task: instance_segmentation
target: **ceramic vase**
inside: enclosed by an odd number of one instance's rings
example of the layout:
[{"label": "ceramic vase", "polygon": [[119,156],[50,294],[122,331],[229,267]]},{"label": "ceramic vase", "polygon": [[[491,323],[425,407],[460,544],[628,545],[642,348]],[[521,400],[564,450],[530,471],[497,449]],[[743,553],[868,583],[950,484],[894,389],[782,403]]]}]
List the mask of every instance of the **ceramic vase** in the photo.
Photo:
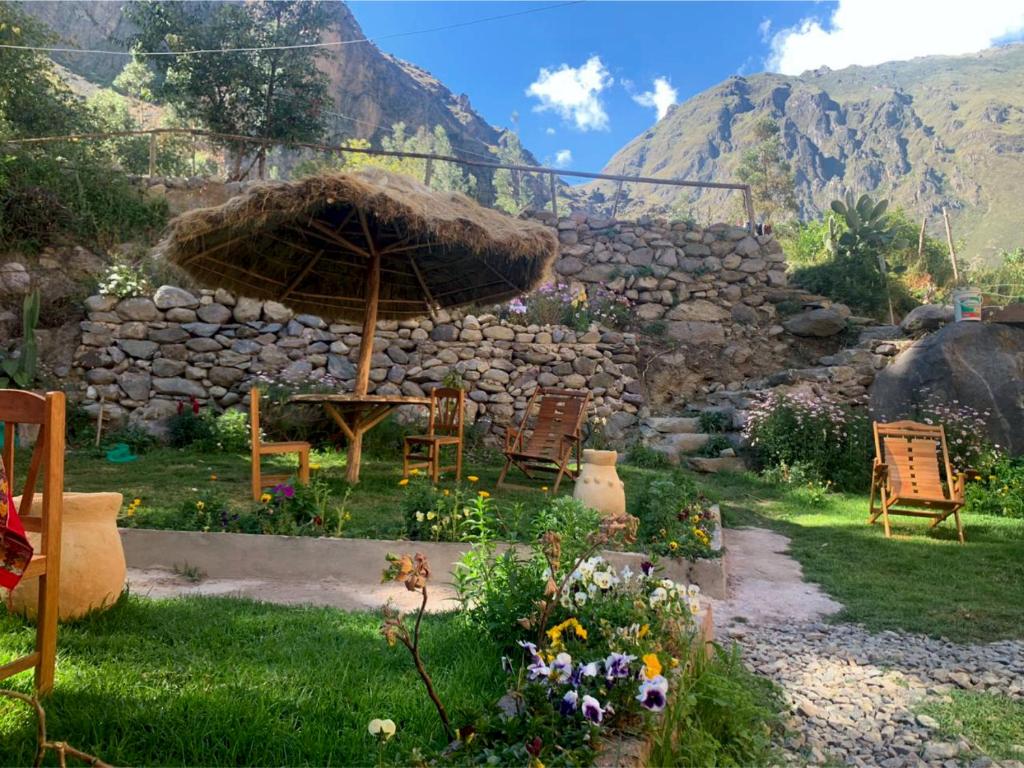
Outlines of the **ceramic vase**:
[{"label": "ceramic vase", "polygon": [[624,487],[616,472],[617,451],[585,449],[583,453],[583,464],[575,485],[573,496],[589,507],[597,510],[606,516],[622,515],[626,510]]},{"label": "ceramic vase", "polygon": [[[59,594],[59,620],[64,621],[77,618],[93,610],[111,606],[119,598],[124,586],[126,574],[126,561],[117,525],[117,516],[124,498],[118,493],[65,493],[63,497],[62,536]],[[31,618],[36,615],[38,595],[38,579],[22,580],[10,597],[14,610]],[[36,493],[29,519],[41,515],[42,496]],[[40,545],[40,535],[29,531],[28,535],[36,550]],[[20,504],[20,498],[14,500],[15,505]]]}]

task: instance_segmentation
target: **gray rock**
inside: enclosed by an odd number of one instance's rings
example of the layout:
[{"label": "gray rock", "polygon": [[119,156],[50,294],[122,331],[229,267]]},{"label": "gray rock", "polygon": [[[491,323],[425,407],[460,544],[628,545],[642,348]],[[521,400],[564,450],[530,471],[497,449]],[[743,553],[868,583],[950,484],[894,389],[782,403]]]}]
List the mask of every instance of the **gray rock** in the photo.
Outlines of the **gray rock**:
[{"label": "gray rock", "polygon": [[124,320],[147,321],[152,321],[159,318],[159,312],[155,304],[151,299],[143,297],[125,298],[119,302],[116,307],[117,314]]},{"label": "gray rock", "polygon": [[159,394],[172,396],[205,398],[207,394],[204,388],[197,382],[182,378],[177,377],[173,378],[152,378],[152,388]]},{"label": "gray rock", "polygon": [[757,323],[759,318],[757,312],[758,311],[746,304],[735,304],[731,311],[731,315],[734,322],[743,325],[753,325]]},{"label": "gray rock", "polygon": [[483,328],[483,334],[485,338],[495,340],[506,340],[510,341],[515,339],[515,333],[511,327],[494,325]]},{"label": "gray rock", "polygon": [[810,310],[791,317],[783,322],[784,328],[793,335],[807,337],[827,337],[835,335],[843,331],[846,327],[846,321],[836,310],[824,308]]},{"label": "gray rock", "polygon": [[215,366],[208,371],[207,377],[213,385],[229,388],[245,377],[245,372],[233,367]]},{"label": "gray rock", "polygon": [[104,368],[94,368],[86,371],[85,378],[87,383],[95,385],[108,385],[117,382],[117,376],[112,370]]},{"label": "gray rock", "polygon": [[166,328],[149,330],[148,336],[150,340],[159,343],[178,343],[189,339],[189,334],[179,326],[170,326]]},{"label": "gray rock", "polygon": [[212,303],[201,307],[197,311],[197,315],[200,320],[206,323],[221,325],[230,322],[233,316],[232,310],[222,304],[216,303]]},{"label": "gray rock", "polygon": [[24,265],[19,262],[11,262],[0,264],[0,293],[15,295],[27,294],[31,288],[32,280],[30,274]]},{"label": "gray rock", "polygon": [[126,395],[133,400],[140,401],[148,400],[150,395],[151,383],[151,378],[150,374],[143,372],[133,372],[129,371],[121,375],[118,382]]},{"label": "gray rock", "polygon": [[187,366],[187,362],[160,357],[153,360],[151,369],[154,376],[165,378],[171,378],[179,376],[184,372]]},{"label": "gray rock", "polygon": [[555,264],[555,270],[559,273],[567,276],[576,275],[584,269],[584,263],[578,258],[569,256],[559,259]]},{"label": "gray rock", "polygon": [[337,354],[327,354],[327,370],[330,375],[339,379],[345,380],[354,379],[357,371],[355,365],[345,357]]},{"label": "gray rock", "polygon": [[153,341],[139,340],[119,340],[118,345],[125,353],[131,357],[139,359],[151,359],[160,346]]},{"label": "gray rock", "polygon": [[246,323],[256,321],[260,319],[263,307],[262,302],[257,300],[239,296],[233,309],[233,316],[235,321],[241,323]]},{"label": "gray rock", "polygon": [[118,302],[118,298],[113,296],[101,295],[94,295],[85,299],[85,307],[88,312],[111,312],[116,306]]},{"label": "gray rock", "polygon": [[459,330],[456,326],[448,324],[442,324],[436,326],[430,333],[430,338],[435,341],[454,341],[458,339],[459,335]]},{"label": "gray rock", "polygon": [[194,336],[208,338],[213,336],[220,330],[221,326],[215,323],[209,323],[198,322],[185,324],[181,327],[190,334]]},{"label": "gray rock", "polygon": [[908,335],[924,331],[933,331],[954,321],[954,310],[952,306],[936,305],[923,305],[912,309],[900,323],[901,330]]},{"label": "gray rock", "polygon": [[718,305],[703,299],[695,299],[678,305],[667,314],[666,319],[674,321],[697,321],[705,323],[720,322],[730,319],[729,311]]},{"label": "gray rock", "polygon": [[724,330],[721,324],[717,323],[693,321],[675,321],[667,323],[666,333],[669,337],[685,343],[694,344],[722,344],[725,340]]},{"label": "gray rock", "polygon": [[183,323],[195,322],[197,316],[194,310],[183,308],[173,308],[166,311],[165,315],[165,319],[170,322]]},{"label": "gray rock", "polygon": [[932,742],[925,745],[923,756],[925,760],[947,760],[956,758],[959,753],[959,748],[957,744],[945,742]]},{"label": "gray rock", "polygon": [[154,295],[153,300],[156,307],[161,310],[168,310],[176,308],[196,309],[199,305],[199,299],[188,291],[179,287],[168,285],[164,285],[159,287]]},{"label": "gray rock", "polygon": [[931,398],[948,405],[956,401],[959,405],[990,412],[982,427],[987,438],[1012,453],[1024,453],[1024,347],[1024,329],[1008,325],[966,322],[951,324],[915,342],[877,375],[871,388],[871,405],[877,415],[887,420],[909,417]]},{"label": "gray rock", "polygon": [[263,314],[266,321],[272,323],[284,323],[291,319],[293,315],[292,311],[285,306],[277,302],[272,301],[268,301],[263,304]]}]

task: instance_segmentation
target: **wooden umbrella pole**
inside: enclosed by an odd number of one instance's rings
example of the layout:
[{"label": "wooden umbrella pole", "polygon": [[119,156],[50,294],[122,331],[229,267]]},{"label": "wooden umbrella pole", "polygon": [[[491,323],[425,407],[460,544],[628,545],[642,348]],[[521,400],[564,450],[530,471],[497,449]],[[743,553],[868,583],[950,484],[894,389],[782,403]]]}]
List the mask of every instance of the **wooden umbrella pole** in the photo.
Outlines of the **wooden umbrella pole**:
[{"label": "wooden umbrella pole", "polygon": [[355,391],[356,395],[363,396],[367,394],[372,357],[374,337],[378,311],[380,283],[380,255],[372,240],[364,214],[360,211],[360,217],[367,240],[370,255],[366,289],[366,302],[358,364]]}]

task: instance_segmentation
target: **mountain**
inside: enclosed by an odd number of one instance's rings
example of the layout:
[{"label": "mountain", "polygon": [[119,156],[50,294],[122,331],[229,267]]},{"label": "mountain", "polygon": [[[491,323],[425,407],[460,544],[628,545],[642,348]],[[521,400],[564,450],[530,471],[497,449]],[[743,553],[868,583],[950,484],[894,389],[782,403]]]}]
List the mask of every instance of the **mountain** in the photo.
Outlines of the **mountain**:
[{"label": "mountain", "polygon": [[[503,130],[490,125],[473,109],[466,95],[453,93],[427,71],[381,51],[370,42],[362,44],[338,46],[333,57],[322,64],[330,79],[335,108],[328,127],[336,134],[373,140],[390,132],[392,124],[401,121],[413,128],[443,126],[457,152],[476,159],[491,157],[489,147],[497,145],[504,134]],[[37,1],[21,3],[22,9],[48,25],[65,45],[76,48],[123,51],[133,30],[122,11],[123,3],[90,0]],[[54,59],[70,71],[93,82],[108,86],[126,62],[124,57],[99,54],[72,54],[55,54]],[[324,41],[363,39],[365,35],[348,7],[339,2],[330,4],[337,24],[323,35]]]},{"label": "mountain", "polygon": [[[764,115],[778,122],[785,150],[794,170],[800,217],[817,217],[848,190],[887,197],[914,217],[928,215],[931,229],[941,229],[941,206],[949,207],[956,237],[965,241],[964,255],[970,257],[1024,244],[1020,204],[1024,191],[1024,45],[1018,44],[958,57],[934,57],[833,71],[824,68],[793,77],[767,73],[730,79],[672,108],[663,119],[621,149],[608,163],[604,172],[712,181],[733,180],[742,152],[753,145],[752,126]],[[688,196],[673,188],[628,184],[620,191],[618,211],[627,215],[645,211],[724,211],[741,217],[727,193],[712,190]],[[616,185],[600,181],[575,190],[590,208],[610,209]]]}]

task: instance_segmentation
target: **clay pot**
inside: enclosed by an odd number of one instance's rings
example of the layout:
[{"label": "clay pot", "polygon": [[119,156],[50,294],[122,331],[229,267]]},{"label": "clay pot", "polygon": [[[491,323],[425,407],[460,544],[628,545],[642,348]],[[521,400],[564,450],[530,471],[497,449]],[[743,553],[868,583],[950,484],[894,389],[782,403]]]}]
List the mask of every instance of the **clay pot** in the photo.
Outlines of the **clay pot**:
[{"label": "clay pot", "polygon": [[[65,493],[63,497],[61,560],[59,594],[59,619],[65,621],[79,617],[92,610],[111,606],[119,598],[124,586],[126,574],[125,555],[116,523],[123,499],[120,493]],[[34,619],[37,609],[38,579],[26,579],[12,592],[11,601],[15,611]],[[41,515],[42,497],[37,493],[29,518]],[[29,532],[28,536],[37,550],[40,544],[40,534]],[[21,499],[15,499],[16,506]]]},{"label": "clay pot", "polygon": [[617,452],[587,449],[583,453],[583,464],[575,485],[573,496],[588,506],[608,516],[625,514],[625,500],[624,485],[617,475],[616,466]]}]

